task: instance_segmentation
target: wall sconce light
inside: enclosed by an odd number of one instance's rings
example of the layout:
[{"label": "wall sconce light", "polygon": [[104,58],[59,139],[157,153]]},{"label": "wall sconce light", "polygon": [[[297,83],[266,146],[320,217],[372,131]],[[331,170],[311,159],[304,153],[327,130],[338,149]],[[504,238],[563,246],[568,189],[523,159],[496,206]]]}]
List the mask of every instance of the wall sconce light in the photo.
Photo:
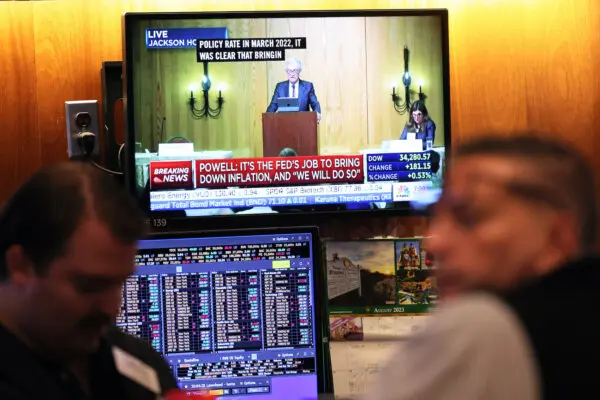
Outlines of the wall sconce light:
[{"label": "wall sconce light", "polygon": [[[403,114],[407,113],[410,109],[411,104],[413,95],[415,92],[410,89],[410,86],[412,82],[412,78],[409,69],[409,56],[410,56],[408,47],[405,44],[404,49],[404,72],[402,77],[402,81],[404,88],[404,102],[396,92],[396,88],[395,85],[392,89],[392,99],[394,108],[398,113]],[[424,102],[427,97],[422,91],[422,86],[420,83],[418,97],[419,95],[419,100]]]},{"label": "wall sconce light", "polygon": [[219,117],[221,113],[224,101],[221,90],[218,91],[217,106],[213,107],[210,106],[209,97],[209,92],[211,87],[211,83],[208,72],[208,62],[204,62],[204,72],[202,80],[202,89],[203,99],[201,107],[196,106],[199,100],[194,95],[194,91],[190,89],[190,95],[188,102],[193,119],[204,119],[208,117],[215,119]]}]

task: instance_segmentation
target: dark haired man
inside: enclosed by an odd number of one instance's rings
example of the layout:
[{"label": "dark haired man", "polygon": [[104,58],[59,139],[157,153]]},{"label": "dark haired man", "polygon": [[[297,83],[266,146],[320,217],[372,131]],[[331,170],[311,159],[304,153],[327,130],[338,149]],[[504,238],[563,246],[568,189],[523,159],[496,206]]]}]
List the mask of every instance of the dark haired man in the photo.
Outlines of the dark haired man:
[{"label": "dark haired man", "polygon": [[10,199],[0,214],[0,369],[0,399],[155,399],[165,391],[176,387],[172,373],[161,357],[146,344],[111,327],[119,308],[122,282],[133,272],[137,241],[143,233],[143,219],[135,203],[109,176],[84,163],[65,163],[46,168],[33,175]]},{"label": "dark haired man", "polygon": [[600,299],[600,263],[594,252],[597,238],[597,209],[594,177],[590,168],[579,153],[562,144],[533,136],[483,138],[462,146],[453,153],[444,191],[433,215],[428,249],[434,253],[438,267],[438,283],[446,298],[424,331],[402,345],[389,368],[382,373],[381,383],[369,397],[375,399],[468,399],[503,400],[556,399],[587,398],[597,391],[597,379],[593,361],[600,359],[600,324],[595,316]]}]

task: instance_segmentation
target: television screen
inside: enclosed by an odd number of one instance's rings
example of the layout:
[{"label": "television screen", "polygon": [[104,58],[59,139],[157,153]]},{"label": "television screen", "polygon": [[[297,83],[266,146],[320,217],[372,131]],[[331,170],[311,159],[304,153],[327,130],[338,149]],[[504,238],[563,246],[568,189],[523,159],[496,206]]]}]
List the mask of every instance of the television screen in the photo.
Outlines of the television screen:
[{"label": "television screen", "polygon": [[352,210],[391,210],[405,208],[411,202],[428,201],[439,189],[443,176],[445,156],[450,137],[448,72],[447,11],[443,10],[375,11],[134,14],[125,14],[126,93],[128,140],[128,182],[149,212],[176,212],[190,216],[234,215],[276,213],[336,212]]},{"label": "television screen", "polygon": [[326,391],[322,334],[326,322],[322,312],[320,248],[316,228],[299,228],[292,230],[275,230],[249,233],[245,232],[214,233],[210,236],[191,233],[154,237],[140,242],[136,258],[137,272],[126,280],[117,324],[122,330],[145,340],[157,351],[163,354],[183,391],[206,391],[225,398],[246,398],[270,400],[299,400],[316,399],[318,394]]}]

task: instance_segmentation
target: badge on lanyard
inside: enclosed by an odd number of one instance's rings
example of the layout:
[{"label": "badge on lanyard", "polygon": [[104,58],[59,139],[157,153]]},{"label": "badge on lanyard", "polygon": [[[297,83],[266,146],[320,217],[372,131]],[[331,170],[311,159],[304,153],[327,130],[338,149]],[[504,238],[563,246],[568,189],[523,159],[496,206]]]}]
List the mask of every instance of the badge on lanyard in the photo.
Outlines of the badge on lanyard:
[{"label": "badge on lanyard", "polygon": [[137,358],[117,347],[112,348],[116,368],[120,373],[133,381],[149,390],[157,395],[161,393],[161,390],[157,372],[148,365]]}]

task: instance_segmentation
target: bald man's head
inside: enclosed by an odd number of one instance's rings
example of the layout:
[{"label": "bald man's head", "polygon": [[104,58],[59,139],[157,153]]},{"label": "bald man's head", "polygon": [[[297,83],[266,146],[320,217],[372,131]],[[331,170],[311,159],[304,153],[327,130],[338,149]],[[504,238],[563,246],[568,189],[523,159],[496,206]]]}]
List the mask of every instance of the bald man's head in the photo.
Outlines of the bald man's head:
[{"label": "bald man's head", "polygon": [[597,208],[594,176],[590,167],[579,153],[567,145],[533,136],[501,137],[494,136],[476,140],[458,147],[452,154],[443,192],[432,217],[429,247],[439,263],[438,279],[448,293],[483,287],[497,289],[510,287],[525,279],[547,274],[571,260],[594,251],[597,238]]},{"label": "bald man's head", "polygon": [[512,137],[490,137],[476,140],[458,147],[452,156],[457,159],[478,156],[496,157],[511,161],[518,165],[520,170],[513,180],[506,182],[508,188],[516,195],[533,200],[573,215],[577,222],[583,251],[592,251],[597,243],[598,208],[594,174],[590,166],[579,152],[567,144],[535,136],[528,135]]}]

